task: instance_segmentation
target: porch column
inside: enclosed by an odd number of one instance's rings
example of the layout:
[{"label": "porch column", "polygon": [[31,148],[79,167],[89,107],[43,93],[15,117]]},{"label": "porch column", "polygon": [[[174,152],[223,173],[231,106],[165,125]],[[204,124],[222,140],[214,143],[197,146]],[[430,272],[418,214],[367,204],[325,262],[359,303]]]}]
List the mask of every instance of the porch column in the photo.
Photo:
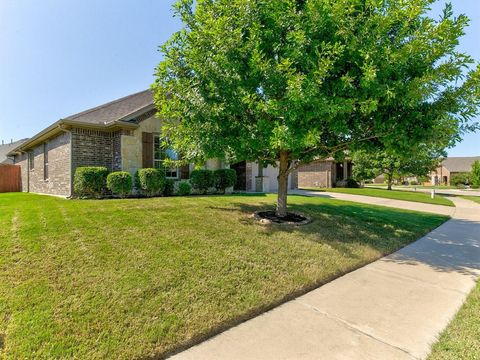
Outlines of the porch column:
[{"label": "porch column", "polygon": [[255,191],[258,192],[268,192],[269,190],[269,185],[268,187],[269,182],[269,178],[263,174],[264,172],[264,168],[260,161],[257,163],[258,167],[258,174],[255,178]]},{"label": "porch column", "polygon": [[345,161],[343,163],[343,178],[345,181],[348,177],[348,163],[349,162]]}]

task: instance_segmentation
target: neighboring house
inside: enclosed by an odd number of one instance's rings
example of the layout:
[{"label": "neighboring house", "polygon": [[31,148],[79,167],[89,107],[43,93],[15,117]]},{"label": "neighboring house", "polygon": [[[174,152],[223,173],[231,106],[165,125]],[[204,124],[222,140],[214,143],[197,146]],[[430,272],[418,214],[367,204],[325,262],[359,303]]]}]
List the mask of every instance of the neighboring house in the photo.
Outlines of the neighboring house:
[{"label": "neighboring house", "polygon": [[452,175],[459,173],[463,173],[471,171],[472,164],[476,161],[480,161],[480,156],[475,157],[449,157],[442,161],[441,165],[434,171],[430,175],[432,185],[450,185],[450,180]]},{"label": "neighboring house", "polygon": [[382,184],[386,183],[386,178],[384,174],[382,174],[373,179],[373,183],[376,184]]},{"label": "neighboring house", "polygon": [[[11,148],[8,152],[15,164],[21,165],[22,191],[64,196],[73,196],[73,180],[76,168],[84,166],[105,166],[111,171],[128,171],[133,175],[139,168],[162,167],[165,158],[176,158],[174,150],[162,148],[162,121],[155,116],[156,112],[150,90],[145,90],[59,120],[29,139]],[[332,159],[308,164],[289,176],[290,188],[305,187],[334,187],[337,181],[351,176],[351,162],[337,163]],[[277,181],[278,169],[271,166],[264,168],[257,163],[243,161],[229,166],[237,172],[236,190],[274,192],[278,189]],[[167,177],[176,180],[188,179],[194,165],[189,165],[168,169],[166,173]],[[209,159],[204,166],[208,169],[218,169],[229,165],[219,159]]]},{"label": "neighboring house", "polygon": [[298,188],[304,188],[313,187],[328,188],[335,187],[338,181],[352,177],[352,164],[351,160],[346,160],[342,162],[336,162],[333,158],[329,158],[324,160],[315,161],[307,165],[300,167],[298,171]]},{"label": "neighboring house", "polygon": [[3,141],[0,145],[0,164],[13,164],[13,156],[7,156],[7,154],[11,152],[11,151],[19,146],[29,139],[20,139],[22,140],[14,141],[9,142],[11,143],[6,143],[6,145]]}]

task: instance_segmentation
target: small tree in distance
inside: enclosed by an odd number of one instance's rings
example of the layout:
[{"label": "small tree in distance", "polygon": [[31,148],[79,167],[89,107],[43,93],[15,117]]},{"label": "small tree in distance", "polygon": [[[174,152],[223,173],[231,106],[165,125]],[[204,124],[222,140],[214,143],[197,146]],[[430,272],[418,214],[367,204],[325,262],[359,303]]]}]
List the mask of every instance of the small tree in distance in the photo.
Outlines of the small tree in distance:
[{"label": "small tree in distance", "polygon": [[480,161],[476,160],[472,165],[471,172],[471,185],[476,188],[480,187]]},{"label": "small tree in distance", "polygon": [[441,17],[435,20],[426,15],[433,0],[379,1],[351,0],[282,0],[274,1],[252,0],[196,0],[178,0],[174,6],[175,13],[183,23],[183,27],[160,48],[164,58],[158,66],[153,87],[158,114],[165,122],[164,129],[174,148],[192,162],[217,157],[232,161],[257,161],[278,166],[277,216],[284,217],[287,213],[288,175],[302,165],[350,150],[369,148],[401,152],[436,136],[439,131],[446,132],[452,140],[457,140],[462,132],[477,128],[470,121],[478,113],[480,69],[472,70],[473,59],[457,50],[458,41],[468,23],[466,16],[454,17],[451,5],[447,5]]}]

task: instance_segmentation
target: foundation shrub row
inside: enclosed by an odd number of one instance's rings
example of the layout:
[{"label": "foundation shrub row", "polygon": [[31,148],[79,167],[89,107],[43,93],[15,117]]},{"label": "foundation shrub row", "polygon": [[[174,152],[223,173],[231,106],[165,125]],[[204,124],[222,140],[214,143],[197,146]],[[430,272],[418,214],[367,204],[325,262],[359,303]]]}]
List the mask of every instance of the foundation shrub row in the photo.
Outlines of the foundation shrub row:
[{"label": "foundation shrub row", "polygon": [[232,188],[236,182],[236,172],[232,169],[207,170],[203,169],[192,171],[189,182],[188,180],[177,181],[165,178],[165,172],[161,169],[147,168],[138,170],[133,178],[131,174],[123,171],[113,172],[109,173],[108,169],[104,167],[80,167],[76,169],[74,180],[74,191],[76,196],[82,198],[101,198],[112,195],[124,198],[130,196],[145,196],[149,197],[158,196],[171,196],[175,195],[186,196],[193,193],[200,194],[226,193],[226,189]]}]

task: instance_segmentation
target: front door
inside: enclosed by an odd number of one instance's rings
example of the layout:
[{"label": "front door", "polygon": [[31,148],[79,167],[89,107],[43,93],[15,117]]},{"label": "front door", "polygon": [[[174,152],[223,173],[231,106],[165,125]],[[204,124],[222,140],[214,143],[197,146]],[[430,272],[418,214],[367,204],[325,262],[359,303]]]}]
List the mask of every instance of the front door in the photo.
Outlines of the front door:
[{"label": "front door", "polygon": [[234,190],[237,190],[246,191],[246,161],[242,161],[235,164],[230,165],[230,168],[235,170],[236,171],[237,177],[236,185],[234,186]]},{"label": "front door", "polygon": [[344,164],[341,162],[337,162],[336,165],[336,179],[337,181],[345,179],[344,178]]}]

